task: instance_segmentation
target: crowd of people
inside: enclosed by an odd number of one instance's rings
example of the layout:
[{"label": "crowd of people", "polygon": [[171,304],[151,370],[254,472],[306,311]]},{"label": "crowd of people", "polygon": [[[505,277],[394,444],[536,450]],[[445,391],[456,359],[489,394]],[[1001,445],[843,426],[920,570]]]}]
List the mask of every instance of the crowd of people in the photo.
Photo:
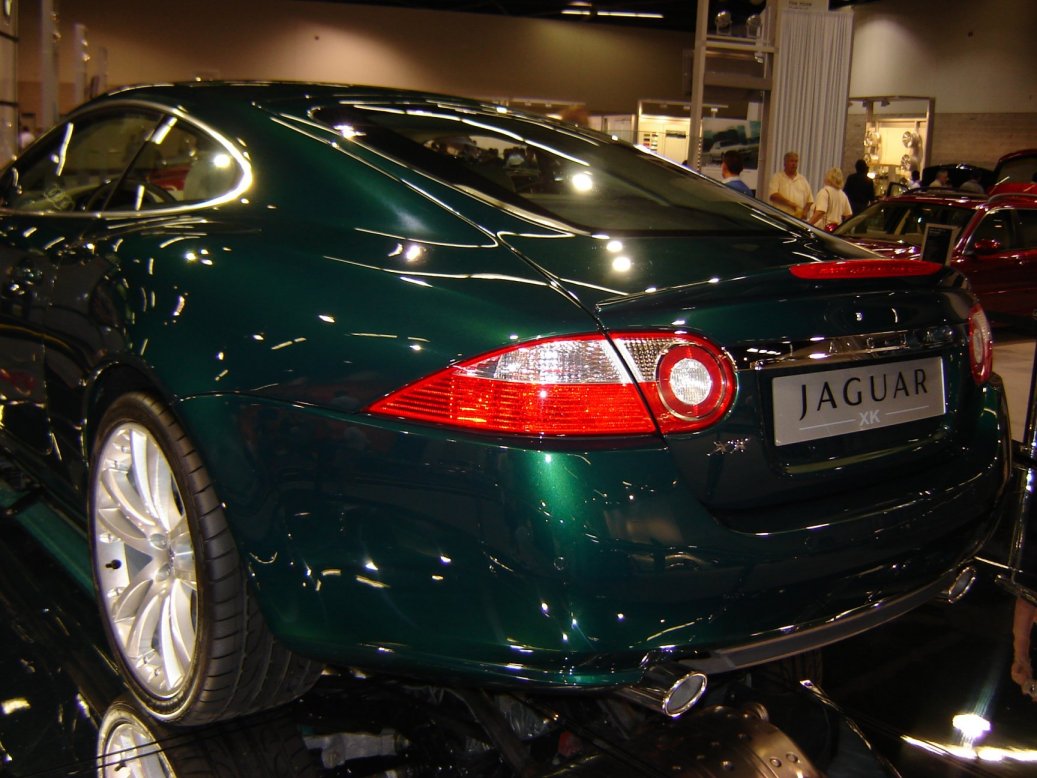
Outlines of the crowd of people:
[{"label": "crowd of people", "polygon": [[[861,158],[855,162],[855,171],[845,178],[841,169],[832,166],[825,174],[823,186],[815,192],[806,178],[798,172],[799,154],[790,150],[783,156],[783,167],[770,178],[766,200],[788,214],[830,231],[847,219],[859,213],[876,200],[876,190],[867,163]],[[742,193],[752,195],[752,191],[740,176],[743,169],[743,159],[738,151],[730,150],[723,153],[721,169],[722,183]],[[985,192],[976,174],[957,188],[961,191],[981,193]],[[948,170],[940,168],[929,188],[951,187]],[[919,170],[912,170],[908,190],[921,187]]]}]

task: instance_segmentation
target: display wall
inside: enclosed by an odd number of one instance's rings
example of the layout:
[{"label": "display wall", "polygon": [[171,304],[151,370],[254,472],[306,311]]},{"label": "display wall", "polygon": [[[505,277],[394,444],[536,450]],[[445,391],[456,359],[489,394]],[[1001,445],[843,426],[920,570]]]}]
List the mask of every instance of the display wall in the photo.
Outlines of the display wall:
[{"label": "display wall", "polygon": [[[207,77],[310,80],[383,85],[495,98],[531,98],[581,102],[595,113],[630,113],[645,94],[670,99],[682,99],[681,50],[690,45],[690,36],[679,33],[489,15],[287,0],[182,0],[171,3],[142,3],[137,0],[58,0],[62,29],[60,82],[72,82],[72,23],[86,24],[91,49],[107,49],[110,85]],[[39,80],[38,19],[29,11],[23,14],[20,71],[27,103],[36,92],[32,85]]]},{"label": "display wall", "polygon": [[[73,23],[86,24],[94,64],[107,55],[108,85],[205,77],[302,79],[382,84],[494,98],[523,98],[583,103],[591,113],[634,115],[639,99],[684,100],[681,77],[682,53],[693,44],[689,34],[497,16],[288,0],[179,0],[174,3],[141,3],[137,0],[56,0],[60,17],[60,103],[63,111],[73,107]],[[976,3],[971,0],[879,0],[854,7],[854,37],[850,95],[929,94],[937,99],[931,150],[934,162],[965,161],[990,167],[1005,151],[1037,145],[1037,50],[1030,39],[1037,26],[1037,1],[1016,0]],[[35,114],[39,96],[39,21],[37,4],[24,4],[18,65],[22,113]],[[851,112],[847,120],[842,167],[849,172],[861,152],[865,115]]]},{"label": "display wall", "polygon": [[[881,0],[856,6],[850,95],[922,95],[935,98],[931,154],[932,163],[966,162],[992,168],[1000,155],[1017,149],[1037,147],[1037,48],[1032,41],[1037,25],[1037,3],[1032,0],[996,0],[981,3],[970,0]],[[860,158],[866,119],[859,105],[848,116],[842,168],[852,170],[854,160]]]}]

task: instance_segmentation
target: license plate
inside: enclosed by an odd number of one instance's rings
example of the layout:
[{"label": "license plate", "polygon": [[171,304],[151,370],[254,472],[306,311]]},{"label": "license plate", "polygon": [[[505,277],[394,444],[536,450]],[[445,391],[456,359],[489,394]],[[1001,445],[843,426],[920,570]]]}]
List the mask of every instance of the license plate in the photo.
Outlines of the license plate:
[{"label": "license plate", "polygon": [[943,368],[943,361],[939,356],[930,358],[778,377],[772,383],[775,444],[779,446],[882,428],[942,415],[946,410]]}]

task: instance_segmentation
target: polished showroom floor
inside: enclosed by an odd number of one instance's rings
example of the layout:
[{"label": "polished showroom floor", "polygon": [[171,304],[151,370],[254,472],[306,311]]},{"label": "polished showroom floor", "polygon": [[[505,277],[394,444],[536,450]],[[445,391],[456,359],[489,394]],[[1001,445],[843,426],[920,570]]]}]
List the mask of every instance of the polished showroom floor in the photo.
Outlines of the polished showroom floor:
[{"label": "polished showroom floor", "polygon": [[[1037,705],[1011,680],[1013,596],[994,581],[1002,569],[983,563],[974,589],[956,605],[926,605],[885,626],[826,648],[819,681],[808,694],[796,683],[781,687],[761,675],[749,679],[750,688],[728,689],[723,704],[735,706],[737,698],[764,700],[772,722],[792,738],[783,754],[800,745],[830,777],[895,775],[883,757],[903,776],[1037,776]],[[101,628],[90,596],[14,520],[0,518],[0,777],[94,775],[100,716],[124,693],[103,647]],[[470,748],[463,752],[464,763],[452,767],[435,748],[436,732],[456,741],[462,726],[442,694],[341,676],[327,676],[311,694],[285,712],[196,734],[213,765],[222,757],[236,768],[190,774],[255,775],[242,766],[250,759],[271,766],[269,775],[288,775],[286,752],[306,746],[314,761],[309,775],[507,775],[493,754]],[[546,701],[540,711],[561,711],[570,718],[563,735],[551,741],[560,754],[581,747],[580,756],[536,775],[790,775],[794,773],[740,771],[733,757],[717,763],[720,772],[708,772],[703,717],[672,726],[660,718],[651,735],[617,743],[595,735],[596,722],[566,702]],[[994,365],[1008,384],[1014,437],[1021,440],[1035,348],[1033,338],[999,331]],[[408,731],[414,753],[424,731],[427,768],[416,762],[396,767],[385,759],[400,731]],[[184,735],[156,729],[166,749],[188,748]],[[165,773],[129,770],[111,775],[161,775]],[[1006,533],[987,556],[997,561]],[[338,730],[367,733],[344,739]]]}]

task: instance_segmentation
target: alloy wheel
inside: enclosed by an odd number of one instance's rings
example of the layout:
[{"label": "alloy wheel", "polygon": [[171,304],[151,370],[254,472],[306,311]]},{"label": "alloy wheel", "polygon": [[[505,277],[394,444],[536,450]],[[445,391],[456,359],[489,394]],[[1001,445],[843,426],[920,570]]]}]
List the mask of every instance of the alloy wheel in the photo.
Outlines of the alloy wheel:
[{"label": "alloy wheel", "polygon": [[136,680],[150,693],[161,698],[172,698],[184,687],[195,659],[198,622],[198,590],[195,553],[183,499],[166,456],[154,435],[140,423],[126,422],[115,427],[105,439],[94,474],[94,562],[101,601],[117,645]]}]

